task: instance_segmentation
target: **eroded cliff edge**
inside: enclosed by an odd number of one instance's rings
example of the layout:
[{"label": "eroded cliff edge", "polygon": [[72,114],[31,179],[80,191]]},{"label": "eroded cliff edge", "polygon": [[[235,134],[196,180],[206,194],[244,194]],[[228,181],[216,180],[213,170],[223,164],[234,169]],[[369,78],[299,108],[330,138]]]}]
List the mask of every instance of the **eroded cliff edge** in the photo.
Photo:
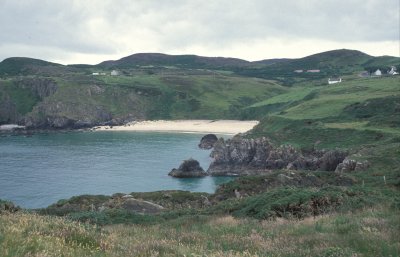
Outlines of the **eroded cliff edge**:
[{"label": "eroded cliff edge", "polygon": [[[217,141],[210,155],[213,159],[207,172],[213,176],[238,176],[262,174],[272,170],[278,170],[282,169],[293,170],[320,170],[329,171],[342,170],[348,159],[345,158],[350,154],[346,151],[337,149],[331,150],[317,150],[301,151],[290,145],[274,146],[267,138],[263,137],[254,139],[252,138],[244,138],[240,136],[236,136],[231,139],[225,140],[221,138]],[[359,165],[353,165],[355,169],[368,165],[361,162]]]}]

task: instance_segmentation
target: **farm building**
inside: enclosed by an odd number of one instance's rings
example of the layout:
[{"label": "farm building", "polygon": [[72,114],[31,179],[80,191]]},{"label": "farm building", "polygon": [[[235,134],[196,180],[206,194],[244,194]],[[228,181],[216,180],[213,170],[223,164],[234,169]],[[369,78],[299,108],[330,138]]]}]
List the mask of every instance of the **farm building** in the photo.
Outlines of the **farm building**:
[{"label": "farm building", "polygon": [[333,78],[329,78],[328,80],[328,84],[332,84],[341,83],[342,81],[342,79],[337,77]]}]

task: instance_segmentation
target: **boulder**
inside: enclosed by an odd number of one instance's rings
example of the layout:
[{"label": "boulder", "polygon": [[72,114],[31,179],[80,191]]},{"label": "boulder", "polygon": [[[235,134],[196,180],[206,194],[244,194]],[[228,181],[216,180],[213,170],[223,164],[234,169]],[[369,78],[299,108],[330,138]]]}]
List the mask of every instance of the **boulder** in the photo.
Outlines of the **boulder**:
[{"label": "boulder", "polygon": [[184,178],[203,177],[208,175],[208,173],[207,172],[203,170],[198,161],[191,158],[191,159],[186,160],[182,163],[178,169],[172,169],[171,172],[167,175],[174,177],[180,178]]},{"label": "boulder", "polygon": [[206,134],[208,135],[203,136],[200,141],[199,148],[204,149],[210,149],[214,147],[214,145],[218,140],[217,136],[214,134]]}]

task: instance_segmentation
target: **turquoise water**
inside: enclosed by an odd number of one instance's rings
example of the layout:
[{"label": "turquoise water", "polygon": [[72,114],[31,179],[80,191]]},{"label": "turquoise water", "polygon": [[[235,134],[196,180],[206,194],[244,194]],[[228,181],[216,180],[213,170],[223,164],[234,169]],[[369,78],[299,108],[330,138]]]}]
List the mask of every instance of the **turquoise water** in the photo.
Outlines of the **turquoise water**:
[{"label": "turquoise water", "polygon": [[25,208],[34,208],[45,207],[62,199],[77,195],[88,194],[103,194],[110,195],[117,192],[126,193],[176,189],[198,192],[214,192],[218,184],[225,182],[229,178],[219,178],[209,177],[197,179],[176,179],[167,175],[171,169],[179,166],[183,160],[191,157],[198,160],[203,168],[207,169],[211,160],[209,156],[210,151],[197,149],[198,144],[202,135],[190,134],[154,133],[134,132],[110,132],[81,132],[36,134],[30,137],[18,136],[12,136],[0,137],[0,199],[9,200]]}]

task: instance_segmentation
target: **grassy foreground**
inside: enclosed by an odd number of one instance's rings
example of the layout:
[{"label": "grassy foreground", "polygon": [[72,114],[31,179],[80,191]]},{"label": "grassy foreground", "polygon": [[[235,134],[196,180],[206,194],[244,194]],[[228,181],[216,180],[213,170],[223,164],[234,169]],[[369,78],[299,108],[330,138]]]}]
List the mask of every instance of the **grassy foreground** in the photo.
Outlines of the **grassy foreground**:
[{"label": "grassy foreground", "polygon": [[348,213],[325,215],[301,220],[287,219],[282,219],[258,221],[250,219],[236,219],[231,216],[189,216],[155,225],[117,225],[102,227],[71,221],[60,217],[44,216],[20,212],[13,214],[1,214],[0,219],[0,256],[400,256],[400,219],[398,213],[391,211],[389,207],[376,207],[361,210],[354,213]]}]

